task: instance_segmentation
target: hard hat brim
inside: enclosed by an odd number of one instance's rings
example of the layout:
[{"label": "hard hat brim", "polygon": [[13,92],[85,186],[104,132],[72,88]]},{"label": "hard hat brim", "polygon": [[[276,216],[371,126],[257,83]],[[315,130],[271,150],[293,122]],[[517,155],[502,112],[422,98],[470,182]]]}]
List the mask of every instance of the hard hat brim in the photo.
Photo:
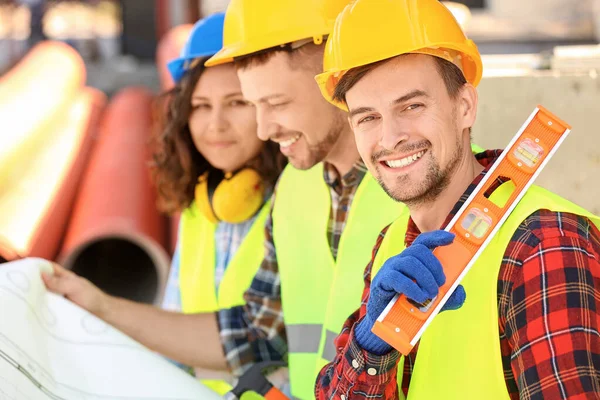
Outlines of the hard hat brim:
[{"label": "hard hat brim", "polygon": [[[351,69],[399,56],[405,54],[417,53],[420,54],[427,54],[435,57],[439,57],[451,62],[449,59],[426,49],[420,48],[410,49],[403,53],[388,55],[372,59],[362,60],[339,69],[331,69],[315,76],[316,81],[324,98],[332,104],[345,111],[348,111],[347,105],[342,102],[336,101],[332,98],[337,84],[346,73]],[[478,52],[469,51],[469,45],[476,48],[474,43],[469,40],[466,46],[445,43],[439,44],[439,48],[453,50],[461,53],[463,57],[462,65],[458,66],[461,70],[467,81],[476,87],[481,80],[483,67],[481,59]]]},{"label": "hard hat brim", "polygon": [[181,58],[170,61],[170,62],[167,63],[167,68],[174,82],[179,82],[185,73],[186,71],[184,68],[184,64],[186,60],[187,59]]},{"label": "hard hat brim", "polygon": [[237,45],[232,45],[222,49],[206,61],[205,64],[206,67],[210,67],[214,66],[233,62],[234,58],[235,57],[244,55],[242,51],[240,51],[241,46]]},{"label": "hard hat brim", "polygon": [[205,62],[205,66],[210,67],[214,66],[233,62],[235,58],[240,57],[248,56],[263,50],[276,46],[276,43],[272,46],[267,47],[263,49],[262,47],[254,48],[257,46],[251,46],[247,43],[235,43],[224,47],[220,50]]},{"label": "hard hat brim", "polygon": [[205,53],[199,53],[189,57],[181,57],[173,60],[167,63],[167,67],[174,81],[178,83],[187,71],[186,64],[190,61],[200,58],[205,58],[213,56],[216,52],[207,52]]}]

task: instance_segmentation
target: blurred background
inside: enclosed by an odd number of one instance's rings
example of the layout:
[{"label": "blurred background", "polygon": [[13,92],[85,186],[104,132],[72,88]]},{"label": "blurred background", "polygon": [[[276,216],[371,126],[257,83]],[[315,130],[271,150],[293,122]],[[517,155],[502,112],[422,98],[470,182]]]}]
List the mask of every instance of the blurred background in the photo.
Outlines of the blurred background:
[{"label": "blurred background", "polygon": [[[228,0],[0,0],[0,73],[18,61],[28,49],[41,40],[48,39],[63,41],[71,45],[80,53],[89,69],[89,84],[111,93],[124,85],[142,83],[153,89],[159,89],[159,84],[154,61],[158,42],[172,27],[194,22],[201,17],[226,8]],[[515,0],[465,0],[448,3],[468,34],[478,45],[482,54],[518,54],[522,57],[492,58],[488,60],[493,66],[514,67],[548,68],[551,54],[557,46],[597,44],[600,36],[600,2],[596,0],[537,0],[526,2]],[[598,56],[591,48],[588,53],[582,51],[582,57]]]},{"label": "blurred background", "polygon": [[[111,293],[150,303],[157,303],[161,297],[176,237],[178,216],[164,216],[157,211],[148,173],[149,153],[148,143],[153,127],[153,109],[156,96],[173,85],[165,69],[165,62],[177,56],[193,23],[203,16],[226,9],[226,0],[0,0],[0,262],[28,256],[54,259],[90,279]],[[600,215],[600,186],[595,183],[600,169],[600,140],[595,116],[600,113],[600,0],[468,0],[446,3],[483,55],[484,78],[479,87],[480,105],[473,139],[482,147],[503,148],[539,103],[573,126],[572,133],[537,182]]]}]

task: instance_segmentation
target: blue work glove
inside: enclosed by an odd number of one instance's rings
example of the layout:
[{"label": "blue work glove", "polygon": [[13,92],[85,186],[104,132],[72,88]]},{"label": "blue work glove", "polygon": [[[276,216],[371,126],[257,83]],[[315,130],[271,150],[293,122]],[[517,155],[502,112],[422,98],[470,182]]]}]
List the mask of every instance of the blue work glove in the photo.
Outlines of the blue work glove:
[{"label": "blue work glove", "polygon": [[[382,355],[392,350],[390,346],[371,332],[374,323],[396,294],[404,294],[408,299],[421,303],[438,295],[439,289],[445,282],[446,278],[439,260],[432,254],[435,247],[449,245],[454,239],[454,234],[441,230],[437,230],[420,234],[411,245],[399,254],[388,259],[383,265],[372,281],[366,315],[355,328],[355,337],[362,348],[374,354]],[[440,311],[459,309],[467,297],[463,286],[459,285]]]}]

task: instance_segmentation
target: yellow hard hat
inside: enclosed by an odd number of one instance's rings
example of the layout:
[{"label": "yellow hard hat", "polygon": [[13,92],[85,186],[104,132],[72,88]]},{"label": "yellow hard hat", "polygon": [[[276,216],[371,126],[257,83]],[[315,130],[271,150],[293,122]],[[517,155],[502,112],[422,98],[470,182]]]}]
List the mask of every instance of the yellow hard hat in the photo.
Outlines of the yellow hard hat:
[{"label": "yellow hard hat", "polygon": [[207,67],[234,61],[234,58],[255,53],[267,49],[311,38],[314,43],[319,44],[323,42],[325,36],[331,32],[336,16],[350,0],[231,0],[227,8],[224,23],[223,48],[205,63]]},{"label": "yellow hard hat", "polygon": [[336,85],[348,70],[407,53],[423,53],[443,58],[454,63],[461,68],[467,81],[476,86],[482,78],[482,61],[476,45],[466,37],[460,26],[450,11],[437,0],[354,0],[337,17],[333,31],[326,44],[324,59],[324,72],[315,77],[323,95],[328,101],[342,109],[347,110],[346,105],[332,99]]}]

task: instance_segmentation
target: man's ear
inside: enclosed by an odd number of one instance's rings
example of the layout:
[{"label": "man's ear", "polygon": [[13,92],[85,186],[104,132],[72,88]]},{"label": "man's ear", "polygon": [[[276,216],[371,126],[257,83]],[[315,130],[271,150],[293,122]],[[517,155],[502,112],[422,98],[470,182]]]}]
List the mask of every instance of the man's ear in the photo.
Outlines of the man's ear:
[{"label": "man's ear", "polygon": [[460,129],[467,129],[472,127],[475,122],[477,113],[478,95],[476,88],[469,83],[465,83],[458,94],[459,108],[459,123]]}]

